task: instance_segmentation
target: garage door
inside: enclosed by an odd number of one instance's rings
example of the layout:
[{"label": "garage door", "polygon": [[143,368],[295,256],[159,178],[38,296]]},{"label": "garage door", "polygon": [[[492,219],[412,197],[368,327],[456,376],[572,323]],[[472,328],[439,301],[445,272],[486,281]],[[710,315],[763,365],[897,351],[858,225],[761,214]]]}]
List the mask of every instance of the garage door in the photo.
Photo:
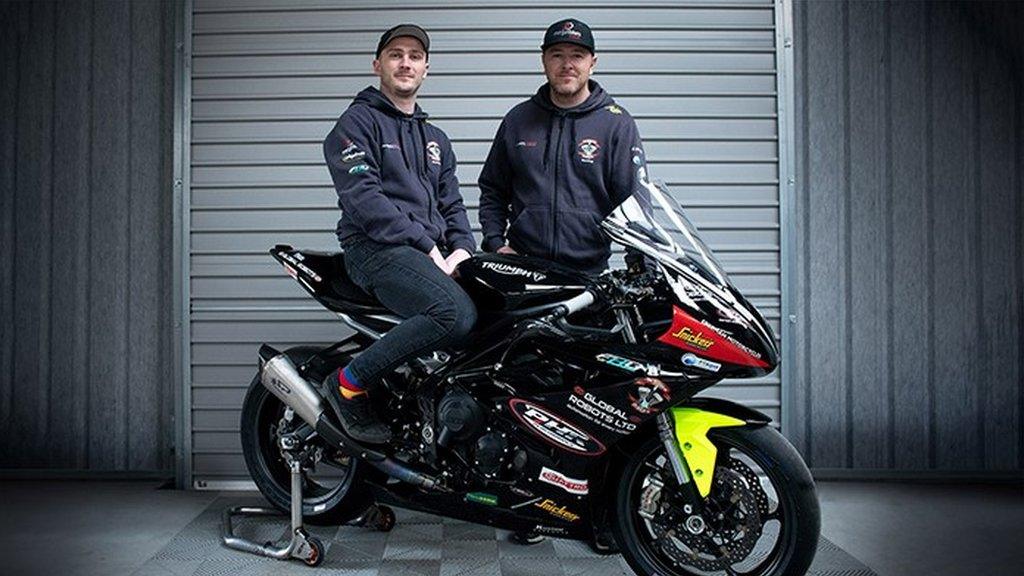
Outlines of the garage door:
[{"label": "garage door", "polygon": [[[637,9],[624,2],[588,1],[577,10],[529,1],[511,3],[451,2],[332,2],[325,0],[195,0],[192,6],[191,115],[189,222],[190,356],[191,453],[187,455],[194,487],[230,487],[247,480],[238,433],[240,405],[255,368],[256,352],[261,341],[281,346],[336,341],[349,333],[336,317],[319,309],[266,253],[276,243],[335,250],[336,197],[321,156],[321,140],[357,92],[377,80],[370,73],[371,54],[382,31],[399,22],[421,23],[432,35],[431,71],[419,103],[452,138],[459,162],[459,179],[475,227],[479,195],[476,180],[501,117],[511,106],[532,94],[542,82],[538,46],[545,26],[562,17],[576,17],[589,23],[595,31],[600,60],[594,78],[636,117],[647,151],[652,176],[668,183],[740,288],[779,330],[780,307],[780,219],[776,89],[775,9],[771,2],[656,2]],[[778,417],[781,398],[778,373],[766,379],[723,384],[714,391]]]}]

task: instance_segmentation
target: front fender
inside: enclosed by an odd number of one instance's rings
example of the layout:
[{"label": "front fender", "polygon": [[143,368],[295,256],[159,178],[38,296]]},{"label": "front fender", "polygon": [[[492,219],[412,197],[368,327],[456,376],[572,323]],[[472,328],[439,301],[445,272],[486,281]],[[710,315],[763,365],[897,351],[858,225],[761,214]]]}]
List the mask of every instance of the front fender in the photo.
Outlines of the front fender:
[{"label": "front fender", "polygon": [[710,492],[717,455],[717,448],[710,440],[707,435],[711,429],[716,428],[750,426],[754,427],[767,425],[771,421],[769,417],[757,411],[729,401],[713,398],[695,398],[685,404],[670,409],[676,440],[701,497],[707,497]]}]

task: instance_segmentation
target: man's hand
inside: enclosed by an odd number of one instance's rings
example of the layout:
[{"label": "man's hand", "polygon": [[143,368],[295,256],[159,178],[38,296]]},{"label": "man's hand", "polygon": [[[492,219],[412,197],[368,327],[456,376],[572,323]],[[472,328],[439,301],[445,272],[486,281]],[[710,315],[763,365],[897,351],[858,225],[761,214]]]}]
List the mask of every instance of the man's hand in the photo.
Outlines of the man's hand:
[{"label": "man's hand", "polygon": [[515,250],[510,247],[508,245],[500,247],[495,251],[499,254],[518,254]]},{"label": "man's hand", "polygon": [[459,248],[452,252],[445,261],[450,271],[449,274],[454,273],[458,265],[471,257],[470,253],[464,249]]},{"label": "man's hand", "polygon": [[450,276],[452,271],[436,245],[430,250],[429,256],[434,264],[438,266],[445,274]]}]

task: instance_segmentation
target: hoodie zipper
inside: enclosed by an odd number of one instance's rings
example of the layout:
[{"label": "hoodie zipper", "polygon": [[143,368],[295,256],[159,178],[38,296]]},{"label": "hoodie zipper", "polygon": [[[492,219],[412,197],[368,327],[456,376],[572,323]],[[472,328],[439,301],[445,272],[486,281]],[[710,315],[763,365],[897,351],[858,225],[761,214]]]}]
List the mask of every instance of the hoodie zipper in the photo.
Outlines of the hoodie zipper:
[{"label": "hoodie zipper", "polygon": [[561,159],[562,138],[565,119],[565,115],[560,115],[555,151],[554,164],[554,181],[552,199],[552,251],[551,260],[557,260],[558,248],[558,202],[559,170]]}]

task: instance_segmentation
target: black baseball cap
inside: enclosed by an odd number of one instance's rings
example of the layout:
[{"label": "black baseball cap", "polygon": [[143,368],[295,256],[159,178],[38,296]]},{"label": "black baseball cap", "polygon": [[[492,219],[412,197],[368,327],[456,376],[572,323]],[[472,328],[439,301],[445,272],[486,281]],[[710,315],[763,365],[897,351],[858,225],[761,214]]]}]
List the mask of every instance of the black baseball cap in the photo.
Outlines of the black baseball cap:
[{"label": "black baseball cap", "polygon": [[411,37],[417,39],[423,46],[424,51],[429,55],[430,42],[429,37],[423,28],[414,24],[399,24],[386,31],[381,37],[376,50],[375,57],[378,58],[385,47],[394,39],[400,37]]},{"label": "black baseball cap", "polygon": [[590,27],[584,22],[574,19],[565,19],[552,24],[547,30],[544,37],[544,41],[541,47],[542,51],[553,45],[561,43],[567,43],[576,44],[585,47],[593,54],[595,51],[595,45],[593,36]]}]

